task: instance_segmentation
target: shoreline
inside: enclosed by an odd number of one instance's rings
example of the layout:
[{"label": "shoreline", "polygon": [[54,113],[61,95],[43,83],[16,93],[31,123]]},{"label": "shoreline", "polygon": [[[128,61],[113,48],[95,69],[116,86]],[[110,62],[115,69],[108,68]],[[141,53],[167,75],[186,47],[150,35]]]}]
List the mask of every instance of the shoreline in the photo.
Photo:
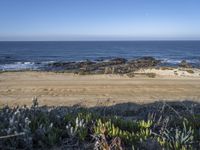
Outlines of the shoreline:
[{"label": "shoreline", "polygon": [[165,60],[149,56],[145,56],[141,57],[133,58],[128,59],[123,57],[115,57],[107,59],[100,58],[95,60],[88,60],[88,59],[80,61],[59,61],[37,62],[17,62],[9,64],[0,64],[0,72],[15,71],[44,71],[63,72],[67,72],[81,74],[110,74],[108,73],[117,74],[125,74],[133,72],[137,70],[145,68],[158,67],[173,67],[194,68],[199,68],[200,70],[200,67],[198,63],[189,63],[185,60],[183,60],[174,64],[175,63],[169,63]]}]

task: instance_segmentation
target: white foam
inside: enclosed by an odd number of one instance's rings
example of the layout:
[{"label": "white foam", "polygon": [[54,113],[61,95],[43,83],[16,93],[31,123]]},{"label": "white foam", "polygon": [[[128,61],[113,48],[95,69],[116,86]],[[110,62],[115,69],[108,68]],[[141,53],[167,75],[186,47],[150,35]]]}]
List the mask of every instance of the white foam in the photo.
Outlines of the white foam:
[{"label": "white foam", "polygon": [[21,70],[36,69],[38,68],[36,64],[35,66],[35,63],[31,62],[17,62],[13,64],[4,64],[0,65],[0,70],[6,71]]},{"label": "white foam", "polygon": [[[164,63],[177,64],[181,63],[182,60],[186,60],[184,59],[179,59],[181,60],[175,59],[170,59],[164,58],[166,59],[162,59],[163,64]],[[186,59],[187,62],[190,63],[199,64],[200,62],[200,60],[197,59],[189,60]]]},{"label": "white foam", "polygon": [[182,60],[169,59],[165,58],[164,60],[163,58],[163,63],[177,64],[179,64]]}]

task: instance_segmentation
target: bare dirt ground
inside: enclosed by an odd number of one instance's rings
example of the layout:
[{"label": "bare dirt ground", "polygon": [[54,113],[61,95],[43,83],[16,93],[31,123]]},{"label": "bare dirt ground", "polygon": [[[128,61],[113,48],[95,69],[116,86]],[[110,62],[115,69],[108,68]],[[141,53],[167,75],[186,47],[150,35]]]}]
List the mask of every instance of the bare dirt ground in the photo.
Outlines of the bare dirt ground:
[{"label": "bare dirt ground", "polygon": [[105,102],[109,105],[120,103],[130,102],[139,103],[149,103],[155,101],[164,100],[168,101],[181,100],[189,100],[196,101],[200,100],[200,77],[190,77],[168,76],[163,75],[161,76],[156,76],[155,78],[151,78],[144,76],[138,76],[131,78],[126,76],[114,75],[77,75],[66,73],[38,72],[6,72],[0,74],[0,106],[7,104],[11,106],[22,105],[30,105],[32,102],[32,98],[36,96],[38,98],[40,105],[53,105],[55,106],[80,104],[88,107],[100,104]]}]

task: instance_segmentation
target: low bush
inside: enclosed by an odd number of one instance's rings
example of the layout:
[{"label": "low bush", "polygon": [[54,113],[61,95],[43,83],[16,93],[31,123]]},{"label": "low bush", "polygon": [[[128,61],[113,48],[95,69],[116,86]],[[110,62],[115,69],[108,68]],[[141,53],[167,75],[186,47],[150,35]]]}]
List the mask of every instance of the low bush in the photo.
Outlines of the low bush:
[{"label": "low bush", "polygon": [[[125,116],[124,114],[118,115],[110,113],[106,113],[106,108],[82,108],[77,106],[71,107],[39,107],[36,99],[31,107],[17,107],[15,108],[5,107],[0,110],[0,149],[45,149],[49,148],[66,149],[103,149],[108,150],[112,149],[116,150],[129,149],[171,149],[176,150],[199,149],[200,135],[200,114],[190,111],[192,109],[183,109],[183,106],[175,105],[172,106],[167,104],[160,106],[154,105],[150,107],[143,107],[137,110],[133,115]],[[144,116],[140,117],[143,112]],[[198,109],[195,111],[199,112]]]}]

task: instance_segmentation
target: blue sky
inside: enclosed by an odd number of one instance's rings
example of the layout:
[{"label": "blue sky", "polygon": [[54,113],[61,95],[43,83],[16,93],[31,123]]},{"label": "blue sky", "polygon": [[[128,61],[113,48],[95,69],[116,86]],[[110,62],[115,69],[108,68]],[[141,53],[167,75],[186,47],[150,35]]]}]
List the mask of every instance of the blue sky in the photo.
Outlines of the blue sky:
[{"label": "blue sky", "polygon": [[188,40],[200,40],[200,0],[0,0],[0,40]]}]

